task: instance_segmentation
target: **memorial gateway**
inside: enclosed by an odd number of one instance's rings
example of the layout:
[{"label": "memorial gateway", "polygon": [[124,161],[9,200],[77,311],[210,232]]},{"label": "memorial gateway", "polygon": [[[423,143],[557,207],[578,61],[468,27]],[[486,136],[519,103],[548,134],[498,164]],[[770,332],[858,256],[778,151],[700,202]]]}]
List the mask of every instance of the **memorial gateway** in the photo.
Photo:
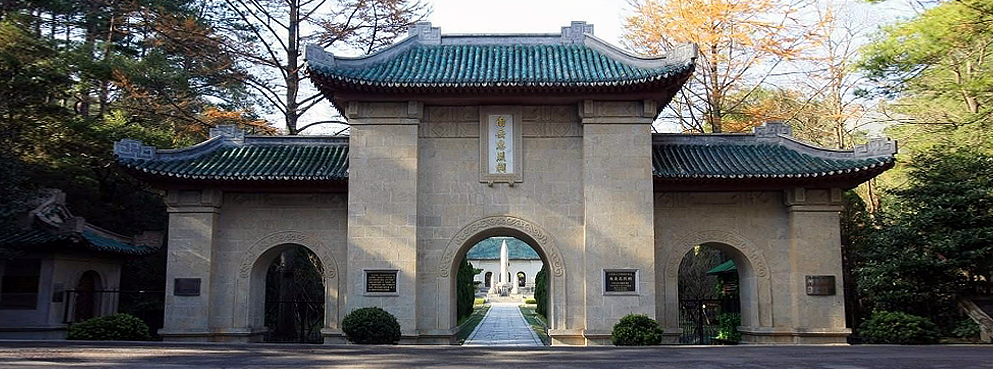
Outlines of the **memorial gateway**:
[{"label": "memorial gateway", "polygon": [[[451,344],[456,333],[455,270],[471,246],[492,235],[520,238],[536,250],[549,270],[549,332],[553,345],[609,345],[612,325],[629,312],[657,318],[670,342],[679,337],[677,269],[682,257],[696,245],[712,245],[731,255],[739,271],[743,341],[750,343],[842,343],[846,338],[839,227],[842,193],[894,165],[895,142],[877,140],[849,151],[827,150],[796,141],[787,125],[771,122],[749,134],[652,134],[652,122],[694,71],[696,46],[679,46],[665,55],[651,58],[632,55],[593,36],[593,26],[577,21],[555,34],[446,35],[427,22],[411,26],[408,37],[377,53],[355,58],[335,56],[316,47],[306,49],[311,79],[352,125],[348,137],[250,136],[229,127],[212,128],[209,140],[189,148],[161,150],[127,139],[114,145],[118,162],[136,176],[166,191],[169,219],[165,322],[160,334],[167,340],[222,341],[260,341],[266,331],[264,301],[267,268],[284,249],[303,246],[319,259],[324,287],[323,343],[345,342],[339,326],[347,311],[377,305],[397,316],[402,328],[402,343]],[[607,285],[607,275],[625,283]]]}]

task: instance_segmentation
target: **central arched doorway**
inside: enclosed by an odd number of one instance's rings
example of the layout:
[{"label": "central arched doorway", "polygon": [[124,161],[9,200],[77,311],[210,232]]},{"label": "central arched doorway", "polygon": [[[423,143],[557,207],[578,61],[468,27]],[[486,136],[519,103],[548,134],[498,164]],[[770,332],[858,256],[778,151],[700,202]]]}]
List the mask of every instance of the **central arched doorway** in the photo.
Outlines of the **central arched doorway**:
[{"label": "central arched doorway", "polygon": [[321,330],[324,326],[325,312],[325,287],[323,282],[325,271],[320,259],[311,250],[299,245],[283,245],[267,252],[272,259],[267,266],[265,278],[264,323],[267,328],[265,342],[318,343],[323,343]]},{"label": "central arched doorway", "polygon": [[[537,254],[546,272],[537,274],[543,274],[547,296],[547,331],[563,330],[567,326],[566,315],[566,269],[562,257],[551,236],[538,225],[513,216],[495,216],[480,219],[470,223],[457,232],[449,242],[441,258],[439,278],[448,288],[439,289],[439,297],[449,303],[441,305],[439,324],[438,328],[453,333],[452,340],[457,341],[458,328],[457,273],[471,248],[485,239],[493,237],[513,238],[523,243]],[[510,282],[511,290],[515,285],[513,280],[517,271],[507,269],[507,278]],[[500,272],[492,273],[491,290],[494,286],[493,281],[499,281]],[[532,282],[535,290],[543,283],[537,282]],[[550,341],[554,343],[556,339],[553,333]]]},{"label": "central arched doorway", "polygon": [[678,276],[679,310],[679,323],[682,333],[678,343],[703,345],[736,343],[740,341],[740,333],[738,328],[741,324],[741,311],[738,285],[739,281],[736,264],[729,254],[731,250],[714,244],[702,244],[694,247],[685,254],[679,266]]},{"label": "central arched doorway", "polygon": [[100,292],[102,288],[101,278],[96,271],[90,270],[83,273],[79,280],[75,289],[75,301],[73,322],[81,322],[95,317],[100,316]]}]

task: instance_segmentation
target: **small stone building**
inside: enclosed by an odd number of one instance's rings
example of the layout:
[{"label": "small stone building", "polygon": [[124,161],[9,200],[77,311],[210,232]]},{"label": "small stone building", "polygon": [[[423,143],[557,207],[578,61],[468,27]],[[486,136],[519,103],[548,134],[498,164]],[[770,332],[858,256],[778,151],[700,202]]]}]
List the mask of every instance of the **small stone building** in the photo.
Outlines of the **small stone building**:
[{"label": "small stone building", "polygon": [[36,208],[27,214],[24,221],[25,229],[11,233],[0,235],[0,245],[13,259],[0,258],[0,339],[64,339],[68,324],[96,317],[117,313],[121,270],[126,258],[146,255],[156,251],[162,240],[161,233],[147,233],[137,237],[126,237],[100,228],[88,223],[81,217],[73,216],[65,206],[65,195],[58,190],[49,192]]},{"label": "small stone building", "polygon": [[553,34],[447,35],[426,22],[412,26],[408,37],[372,55],[341,58],[311,45],[306,56],[311,79],[351,124],[349,137],[250,137],[229,127],[213,129],[209,140],[189,148],[162,151],[128,139],[114,146],[120,164],[136,176],[165,190],[169,214],[169,251],[165,323],[160,333],[166,340],[257,341],[264,336],[265,269],[284,248],[299,244],[321,259],[325,289],[324,342],[342,342],[340,323],[347,311],[377,305],[398,317],[404,343],[450,344],[457,333],[455,270],[473,244],[493,236],[515,237],[535,249],[549,272],[549,334],[554,345],[609,345],[611,327],[627,313],[647,314],[660,322],[669,343],[679,337],[678,265],[685,254],[699,244],[718,246],[736,262],[740,278],[743,341],[754,343],[838,343],[846,340],[839,223],[843,192],[893,166],[896,143],[876,140],[848,151],[818,148],[795,140],[785,124],[770,123],[747,134],[652,134],[652,122],[694,71],[697,47],[687,44],[655,58],[633,55],[593,36],[593,26],[578,21]]}]

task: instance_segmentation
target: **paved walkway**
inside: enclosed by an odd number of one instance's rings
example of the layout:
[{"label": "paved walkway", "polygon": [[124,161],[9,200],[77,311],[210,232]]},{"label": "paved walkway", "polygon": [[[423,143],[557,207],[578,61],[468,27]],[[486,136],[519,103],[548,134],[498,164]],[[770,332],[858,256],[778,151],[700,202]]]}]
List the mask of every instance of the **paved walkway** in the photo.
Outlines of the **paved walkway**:
[{"label": "paved walkway", "polygon": [[520,303],[491,303],[490,308],[484,317],[464,343],[464,346],[542,346],[542,342],[529,326],[520,311],[519,307]]}]

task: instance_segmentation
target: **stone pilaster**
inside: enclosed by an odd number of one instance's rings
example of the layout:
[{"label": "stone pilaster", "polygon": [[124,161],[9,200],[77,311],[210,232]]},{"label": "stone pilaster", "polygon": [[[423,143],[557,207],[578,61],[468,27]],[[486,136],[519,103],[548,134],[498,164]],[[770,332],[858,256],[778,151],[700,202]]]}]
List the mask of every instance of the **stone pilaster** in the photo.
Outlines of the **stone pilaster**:
[{"label": "stone pilaster", "polygon": [[[838,189],[817,189],[795,188],[786,191],[785,199],[788,215],[790,290],[792,325],[791,340],[784,343],[844,343],[850,331],[845,325],[845,313],[839,215],[842,208],[842,191]],[[819,295],[807,290],[807,277],[834,277],[835,294]],[[782,342],[785,337],[779,337],[773,341]]]},{"label": "stone pilaster", "polygon": [[[347,295],[345,313],[361,307],[378,306],[392,313],[400,323],[404,342],[416,341],[417,315],[417,243],[416,239],[418,148],[418,125],[423,115],[423,104],[412,102],[351,103],[347,106],[346,113],[351,123],[350,138],[350,163],[347,224],[347,277],[345,281]],[[367,271],[397,271],[396,292],[366,292],[366,275]]]},{"label": "stone pilaster", "polygon": [[[585,210],[584,278],[586,289],[585,307],[586,327],[584,334],[588,345],[609,344],[611,327],[622,317],[632,313],[655,316],[655,286],[652,165],[651,154],[651,124],[656,113],[653,101],[585,101],[579,107],[583,128],[583,187]],[[604,269],[636,271],[636,292],[605,293]]]},{"label": "stone pilaster", "polygon": [[[209,322],[216,252],[216,232],[222,197],[221,191],[207,189],[186,191],[170,190],[165,199],[169,216],[167,269],[166,273],[164,327],[158,332],[166,340],[206,341],[211,340]],[[175,283],[178,279],[184,280],[186,285],[199,283],[198,292],[191,289],[177,292]]]}]

